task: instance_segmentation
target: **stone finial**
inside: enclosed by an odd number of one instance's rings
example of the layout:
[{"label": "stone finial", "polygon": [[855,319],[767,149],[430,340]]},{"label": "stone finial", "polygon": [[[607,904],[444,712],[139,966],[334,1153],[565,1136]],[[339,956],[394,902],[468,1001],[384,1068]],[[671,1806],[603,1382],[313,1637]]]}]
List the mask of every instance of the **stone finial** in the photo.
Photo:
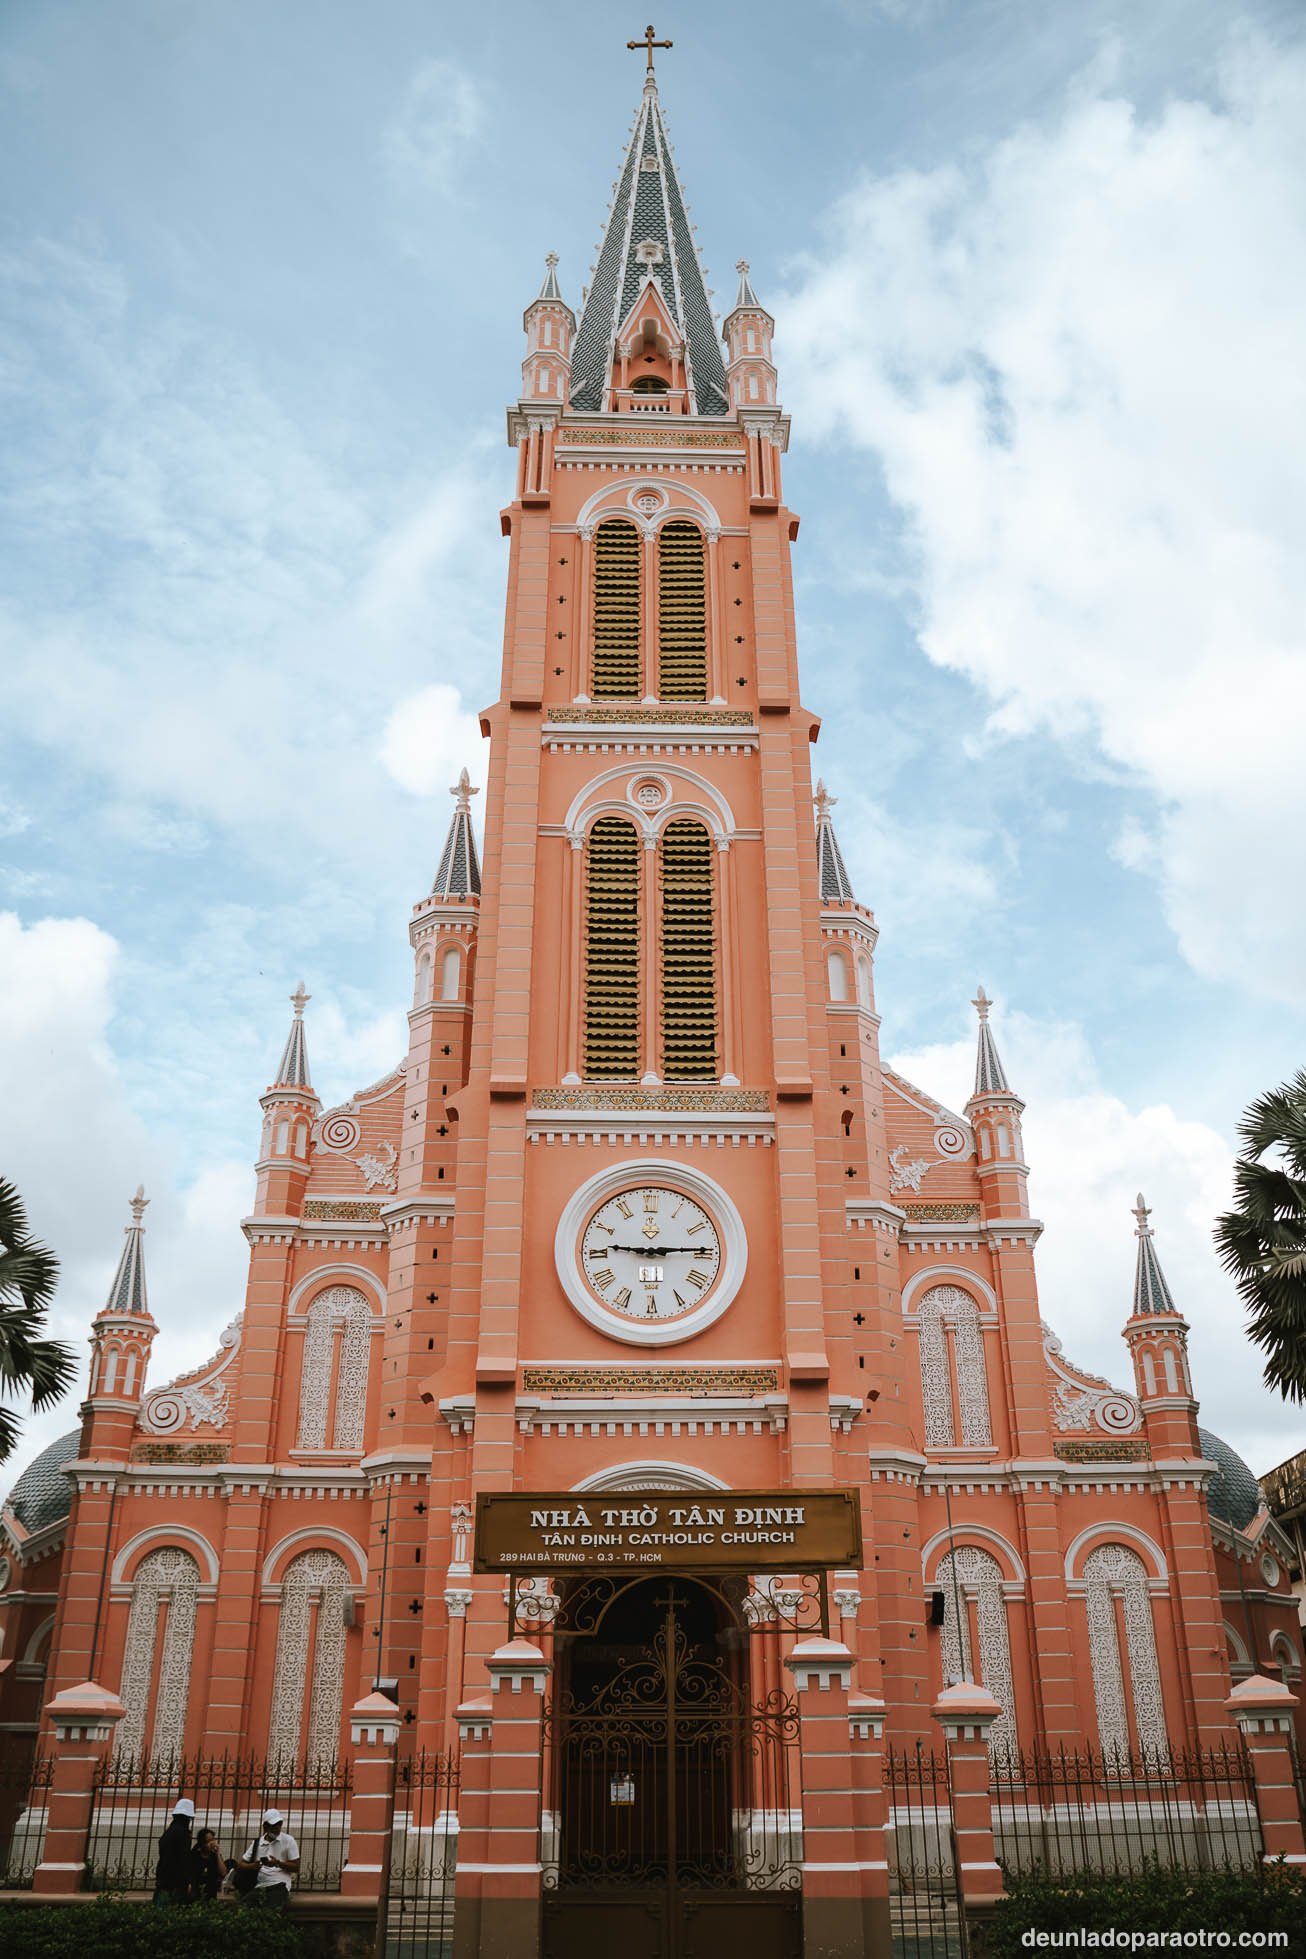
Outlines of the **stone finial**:
[{"label": "stone finial", "polygon": [[138,1185],[136,1192],[130,1201],[130,1206],[132,1217],[132,1228],[142,1228],[143,1213],[150,1200],[146,1197],[143,1183]]}]

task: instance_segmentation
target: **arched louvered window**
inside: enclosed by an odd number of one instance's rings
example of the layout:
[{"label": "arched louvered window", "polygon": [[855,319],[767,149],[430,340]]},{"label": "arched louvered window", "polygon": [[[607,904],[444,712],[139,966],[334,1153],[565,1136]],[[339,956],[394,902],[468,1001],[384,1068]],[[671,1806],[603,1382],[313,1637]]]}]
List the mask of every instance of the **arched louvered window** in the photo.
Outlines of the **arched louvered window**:
[{"label": "arched louvered window", "polygon": [[268,1754],[270,1759],[281,1766],[300,1760],[321,1766],[334,1760],[339,1747],[346,1647],[344,1611],[350,1576],[341,1558],[327,1550],[310,1550],[295,1558],[286,1569],[282,1589]]},{"label": "arched louvered window", "polygon": [[633,824],[617,817],[601,817],[591,827],[587,848],[585,1026],[585,1075],[597,1079],[637,1079],[640,1073],[640,839]]},{"label": "arched louvered window", "polygon": [[662,1066],[666,1080],[715,1080],[717,1060],[715,924],[712,873],[712,839],[703,824],[689,817],[668,822],[661,839]]},{"label": "arched louvered window", "polygon": [[200,1569],[194,1557],[181,1547],[165,1546],[143,1557],[133,1579],[120,1693],[125,1712],[115,1736],[115,1758],[121,1760],[165,1762],[182,1754],[196,1622]]},{"label": "arched louvered window", "polygon": [[693,523],[679,520],[666,523],[659,536],[659,695],[662,700],[706,701],[707,695],[706,587],[703,535]]},{"label": "arched louvered window", "polygon": [[624,520],[608,520],[598,526],[594,542],[593,645],[591,693],[595,700],[641,698],[641,537],[634,524]]}]

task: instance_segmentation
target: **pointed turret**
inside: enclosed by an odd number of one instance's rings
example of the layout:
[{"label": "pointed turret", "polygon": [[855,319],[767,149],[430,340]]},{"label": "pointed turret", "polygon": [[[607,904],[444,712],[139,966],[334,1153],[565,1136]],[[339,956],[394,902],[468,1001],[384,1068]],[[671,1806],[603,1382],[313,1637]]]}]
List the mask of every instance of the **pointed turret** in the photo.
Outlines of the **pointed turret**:
[{"label": "pointed turret", "polygon": [[308,1157],[312,1126],[321,1104],[311,1082],[303,1014],[310,996],[301,981],[291,999],[292,1019],[275,1078],[259,1102],[265,1112],[258,1165],[255,1214],[297,1215],[308,1174]]},{"label": "pointed turret", "polygon": [[523,327],[527,337],[527,350],[522,369],[522,399],[534,402],[549,400],[560,406],[566,406],[572,344],[576,329],[575,315],[562,296],[557,277],[558,254],[550,252],[546,257],[546,273],[538,295],[523,313]]},{"label": "pointed turret", "polygon": [[814,800],[817,816],[817,848],[819,887],[822,903],[857,903],[835,834],[830,812],[838,800],[829,795],[823,780],[818,780]]},{"label": "pointed turret", "polygon": [[586,295],[571,360],[570,400],[580,410],[650,410],[657,395],[657,410],[715,416],[728,413],[728,390],[707,287],[662,117],[655,78],[650,67]]},{"label": "pointed turret", "polygon": [[1136,1220],[1137,1254],[1132,1310],[1123,1332],[1133,1359],[1136,1384],[1153,1457],[1202,1455],[1196,1422],[1197,1402],[1193,1397],[1187,1352],[1187,1325],[1177,1307],[1161,1266],[1149,1220],[1151,1214],[1140,1192],[1133,1213]]},{"label": "pointed turret", "polygon": [[100,1460],[125,1455],[143,1390],[150,1351],[157,1326],[149,1311],[145,1275],[143,1214],[148,1202],[141,1185],[130,1202],[131,1220],[125,1229],[125,1240],[104,1306],[94,1320],[90,1344],[92,1352],[88,1398],[81,1411],[84,1421],[81,1454]]},{"label": "pointed turret", "polygon": [[311,996],[305,991],[302,979],[291,999],[293,1011],[292,1023],[285,1043],[273,1087],[288,1086],[312,1090],[307,1053],[303,1016],[304,1008]]},{"label": "pointed turret", "polygon": [[979,1020],[974,1091],[965,1108],[974,1129],[986,1219],[1028,1218],[1027,1177],[1020,1120],[1025,1105],[1009,1086],[989,1021],[992,1003],[983,986],[979,986],[973,1001]]},{"label": "pointed turret", "polygon": [[992,1003],[981,984],[972,1003],[976,1009],[979,1021],[976,1071],[973,1095],[1010,1095],[1009,1085],[997,1051],[989,1019]]},{"label": "pointed turret", "polygon": [[468,772],[464,767],[457,783],[449,791],[457,800],[431,893],[432,898],[464,898],[479,895],[481,890],[480,869],[470,812],[470,798],[480,791],[471,785]]},{"label": "pointed turret", "polygon": [[734,305],[724,324],[723,335],[727,351],[727,374],[731,406],[737,408],[775,402],[777,398],[777,371],[771,358],[774,319],[759,302],[752,286],[748,261],[741,259],[737,264],[739,286]]}]

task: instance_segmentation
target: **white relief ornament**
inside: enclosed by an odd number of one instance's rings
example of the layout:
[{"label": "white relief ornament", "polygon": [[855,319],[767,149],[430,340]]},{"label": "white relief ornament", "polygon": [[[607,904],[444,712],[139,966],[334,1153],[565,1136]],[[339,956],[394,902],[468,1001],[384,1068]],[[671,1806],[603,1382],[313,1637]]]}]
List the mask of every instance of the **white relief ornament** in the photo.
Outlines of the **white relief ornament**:
[{"label": "white relief ornament", "polygon": [[339,1111],[329,1111],[322,1117],[319,1133],[320,1146],[333,1152],[347,1153],[356,1147],[361,1137],[361,1127],[354,1117]]},{"label": "white relief ornament", "polygon": [[929,1170],[937,1166],[925,1159],[909,1159],[909,1145],[901,1144],[891,1152],[889,1161],[892,1172],[890,1187],[891,1193],[909,1189],[919,1195],[922,1179]]},{"label": "white relief ornament", "polygon": [[396,1168],[398,1157],[397,1150],[393,1144],[386,1142],[379,1146],[384,1155],[383,1159],[371,1153],[363,1153],[353,1160],[362,1173],[368,1188],[381,1187],[393,1193],[397,1188]]},{"label": "white relief ornament", "polygon": [[665,792],[661,782],[650,779],[639,782],[635,789],[635,799],[644,809],[657,809],[665,800]]},{"label": "white relief ornament", "polygon": [[967,1155],[970,1149],[969,1140],[965,1132],[956,1125],[948,1124],[935,1128],[933,1139],[935,1150],[946,1158],[958,1158]]},{"label": "white relief ornament", "polygon": [[448,1587],[443,1594],[446,1607],[450,1619],[463,1619],[474,1595],[470,1589],[453,1587]]},{"label": "white relief ornament", "polygon": [[854,1589],[837,1589],[831,1595],[842,1620],[856,1620],[861,1601],[860,1592]]},{"label": "white relief ornament", "polygon": [[142,1408],[141,1425],[147,1432],[159,1435],[170,1434],[189,1422],[193,1427],[209,1426],[220,1429],[226,1426],[230,1407],[230,1387],[219,1383],[235,1356],[239,1344],[242,1316],[237,1314],[223,1330],[219,1338],[219,1353],[193,1372],[197,1378],[175,1380],[148,1395]]},{"label": "white relief ornament", "polygon": [[349,1589],[348,1572],[342,1560],[332,1552],[316,1550],[301,1554],[288,1566],[284,1576],[273,1689],[273,1720],[267,1748],[270,1761],[284,1765],[297,1761],[300,1751],[306,1686],[310,1685],[310,1639],[313,1645],[307,1735],[303,1736],[305,1761],[322,1764],[333,1759],[338,1751],[343,1690],[345,1648],[344,1603]]},{"label": "white relief ornament", "polygon": [[536,1576],[522,1579],[517,1586],[514,1617],[517,1621],[531,1624],[539,1628],[551,1627],[562,1605],[561,1595],[553,1591],[552,1582],[548,1577]]},{"label": "white relief ornament", "polygon": [[[183,1746],[198,1596],[199,1566],[190,1552],[168,1545],[143,1557],[135,1574],[125,1642],[120,1694],[125,1712],[116,1732],[114,1754],[116,1761],[164,1761],[179,1755]],[[146,1727],[158,1655],[157,1682],[152,1727],[147,1747]]]},{"label": "white relief ornament", "polygon": [[1045,1323],[1041,1323],[1044,1338],[1043,1347],[1045,1358],[1054,1376],[1052,1408],[1054,1422],[1060,1432],[1096,1426],[1108,1435],[1120,1436],[1136,1432],[1142,1425],[1142,1408],[1133,1396],[1115,1388],[1105,1379],[1077,1369],[1072,1374],[1063,1358],[1061,1341]]},{"label": "white relief ornament", "polygon": [[[1006,1603],[1003,1592],[1001,1568],[991,1554],[976,1545],[960,1545],[939,1562],[935,1582],[945,1593],[945,1616],[942,1629],[941,1654],[945,1677],[974,1678],[970,1633],[970,1603],[974,1603],[979,1649],[979,1678],[1003,1707],[1002,1716],[991,1725],[987,1739],[990,1756],[1008,1755],[1015,1747],[1014,1697]],[[962,1615],[959,1626],[957,1612],[957,1594],[961,1593]]]},{"label": "white relief ornament", "polygon": [[1091,1667],[1098,1713],[1099,1737],[1104,1754],[1126,1754],[1130,1747],[1130,1733],[1115,1600],[1120,1599],[1137,1740],[1143,1749],[1161,1749],[1168,1745],[1151,1607],[1143,1563],[1133,1552],[1118,1544],[1099,1545],[1084,1562]]}]

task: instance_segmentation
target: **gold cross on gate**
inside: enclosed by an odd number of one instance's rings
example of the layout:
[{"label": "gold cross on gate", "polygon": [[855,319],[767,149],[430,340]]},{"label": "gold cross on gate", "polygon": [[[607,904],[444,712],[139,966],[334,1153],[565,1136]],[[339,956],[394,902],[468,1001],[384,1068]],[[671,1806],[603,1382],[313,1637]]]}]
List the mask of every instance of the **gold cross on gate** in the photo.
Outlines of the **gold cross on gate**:
[{"label": "gold cross on gate", "polygon": [[653,51],[654,47],[670,49],[674,43],[670,40],[655,40],[655,28],[651,24],[646,27],[644,36],[639,40],[628,41],[627,46],[630,50],[645,49],[647,54],[647,72],[653,73]]}]

